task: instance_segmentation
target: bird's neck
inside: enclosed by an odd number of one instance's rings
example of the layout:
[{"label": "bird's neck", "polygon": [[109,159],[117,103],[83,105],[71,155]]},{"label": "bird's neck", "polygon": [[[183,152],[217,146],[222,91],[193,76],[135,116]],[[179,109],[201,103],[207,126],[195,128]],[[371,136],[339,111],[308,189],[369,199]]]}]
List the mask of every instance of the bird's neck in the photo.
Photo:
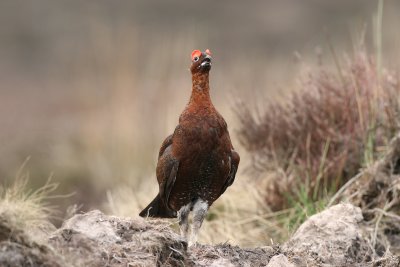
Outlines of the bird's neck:
[{"label": "bird's neck", "polygon": [[209,83],[209,73],[197,73],[192,75],[192,90],[191,97],[189,103],[190,104],[195,104],[193,103],[200,104],[202,103],[207,104],[211,104],[211,100],[209,90],[210,92]]}]

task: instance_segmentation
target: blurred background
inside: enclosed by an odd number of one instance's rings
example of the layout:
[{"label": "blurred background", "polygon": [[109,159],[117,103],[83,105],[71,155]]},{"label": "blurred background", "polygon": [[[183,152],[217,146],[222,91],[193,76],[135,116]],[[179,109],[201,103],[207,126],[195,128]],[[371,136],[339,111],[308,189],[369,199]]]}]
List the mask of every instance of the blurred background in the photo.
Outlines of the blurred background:
[{"label": "blurred background", "polygon": [[[245,171],[249,160],[245,150],[239,144],[235,131],[237,123],[235,101],[239,99],[251,105],[262,107],[263,100],[278,101],[295,86],[299,73],[317,63],[333,67],[332,47],[344,61],[362,39],[370,50],[375,49],[373,31],[378,2],[374,0],[340,0],[334,1],[312,0],[302,1],[288,0],[250,1],[194,1],[176,0],[106,1],[2,0],[0,7],[0,181],[10,184],[22,166],[22,175],[29,175],[29,184],[33,189],[42,186],[49,177],[60,184],[56,194],[75,193],[72,197],[53,200],[60,210],[61,218],[69,205],[78,204],[79,211],[99,208],[132,217],[153,198],[158,189],[155,172],[158,149],[164,138],[174,130],[181,112],[190,96],[191,80],[189,70],[191,50],[209,48],[213,54],[214,61],[211,76],[211,93],[215,105],[228,123],[234,145],[241,154],[242,160],[236,184],[224,195],[239,196],[246,194],[239,182],[251,179]],[[384,6],[382,38],[384,64],[398,70],[400,60],[398,27],[400,23],[400,1],[386,0]]]}]

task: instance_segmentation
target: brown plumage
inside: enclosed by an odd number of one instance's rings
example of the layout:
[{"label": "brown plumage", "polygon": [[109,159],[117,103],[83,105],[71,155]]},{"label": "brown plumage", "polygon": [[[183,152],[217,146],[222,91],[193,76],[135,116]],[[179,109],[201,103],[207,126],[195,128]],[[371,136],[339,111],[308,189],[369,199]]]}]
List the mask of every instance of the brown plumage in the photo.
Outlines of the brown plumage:
[{"label": "brown plumage", "polygon": [[195,243],[198,231],[209,208],[225,191],[234,181],[240,158],[233,148],[225,121],[212,104],[210,96],[209,79],[209,72],[211,68],[211,56],[209,50],[202,52],[196,49],[192,54],[192,64],[190,68],[192,75],[192,93],[188,104],[180,116],[178,125],[173,134],[167,137],[160,148],[156,172],[159,185],[159,193],[153,201],[141,212],[140,216],[168,218],[178,217],[182,235],[186,238],[188,237],[188,213],[193,210],[192,234],[190,243]]}]

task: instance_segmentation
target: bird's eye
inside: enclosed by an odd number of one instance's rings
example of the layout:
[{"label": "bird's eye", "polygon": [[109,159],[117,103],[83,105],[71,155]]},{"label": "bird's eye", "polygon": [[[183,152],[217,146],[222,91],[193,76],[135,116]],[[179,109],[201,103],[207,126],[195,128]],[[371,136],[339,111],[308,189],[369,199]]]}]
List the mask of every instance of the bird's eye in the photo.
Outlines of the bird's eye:
[{"label": "bird's eye", "polygon": [[191,57],[192,61],[196,62],[197,61],[198,61],[202,53],[200,50],[195,50],[191,53]]}]

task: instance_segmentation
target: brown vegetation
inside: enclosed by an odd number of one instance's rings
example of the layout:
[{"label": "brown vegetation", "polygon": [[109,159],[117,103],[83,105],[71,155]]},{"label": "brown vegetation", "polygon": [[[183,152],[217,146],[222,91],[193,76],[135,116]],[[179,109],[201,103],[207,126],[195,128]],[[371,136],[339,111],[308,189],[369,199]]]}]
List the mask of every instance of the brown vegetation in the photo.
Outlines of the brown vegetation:
[{"label": "brown vegetation", "polygon": [[399,82],[392,72],[378,69],[372,58],[364,52],[360,52],[343,67],[338,67],[337,72],[324,70],[322,66],[309,74],[300,84],[301,89],[292,93],[288,101],[281,103],[270,103],[264,112],[259,114],[245,104],[237,113],[241,123],[239,132],[241,143],[253,157],[252,168],[256,174],[271,177],[265,194],[267,203],[275,211],[289,206],[290,195],[297,195],[303,190],[314,201],[333,192],[358,172],[360,168],[369,164],[379,155],[379,148],[387,143],[399,129],[400,123],[399,117],[400,109],[398,98],[400,91]]}]

